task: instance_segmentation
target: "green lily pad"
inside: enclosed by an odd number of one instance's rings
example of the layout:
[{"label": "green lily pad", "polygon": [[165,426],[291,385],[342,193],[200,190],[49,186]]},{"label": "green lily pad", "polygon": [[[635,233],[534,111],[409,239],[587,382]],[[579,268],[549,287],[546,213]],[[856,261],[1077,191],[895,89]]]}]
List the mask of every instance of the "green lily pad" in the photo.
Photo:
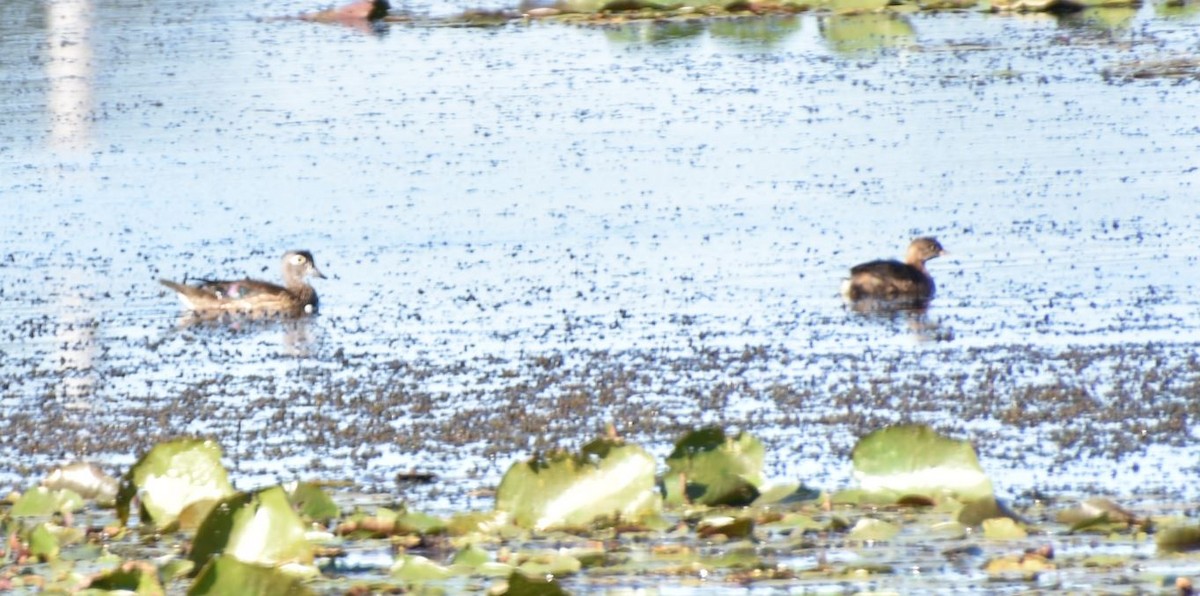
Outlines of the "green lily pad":
[{"label": "green lily pad", "polygon": [[784,483],[780,484],[774,484],[767,487],[759,487],[761,493],[753,503],[756,507],[768,505],[797,503],[816,500],[821,497],[821,492],[807,487],[802,483]]},{"label": "green lily pad", "polygon": [[85,503],[82,497],[70,489],[53,490],[44,486],[39,486],[22,494],[13,505],[10,514],[14,517],[44,517],[58,513],[78,511],[84,507]]},{"label": "green lily pad", "polygon": [[392,577],[409,582],[438,581],[451,576],[451,571],[447,568],[437,564],[425,557],[414,555],[402,555],[393,565],[390,573]]},{"label": "green lily pad", "polygon": [[559,451],[512,465],[502,479],[496,495],[496,510],[509,513],[518,526],[540,530],[563,527],[583,527],[603,518],[635,521],[660,510],[661,501],[654,484],[655,463],[653,457],[639,447],[610,439],[597,439],[584,447],[578,455]]},{"label": "green lily pad", "polygon": [[847,539],[858,541],[886,541],[891,539],[900,533],[900,527],[889,522],[872,518],[861,518],[848,533]]},{"label": "green lily pad", "polygon": [[928,530],[928,535],[930,538],[951,539],[959,539],[964,538],[967,534],[968,527],[964,524],[957,521],[946,521],[933,524]]},{"label": "green lily pad", "polygon": [[443,519],[423,513],[417,512],[408,512],[396,518],[396,527],[402,531],[399,533],[426,535],[443,534],[447,532],[448,528],[447,522]]},{"label": "green lily pad", "polygon": [[221,596],[235,594],[242,596],[309,596],[314,593],[303,584],[302,579],[271,566],[248,563],[227,555],[219,555],[210,559],[200,572],[188,592],[188,596]]},{"label": "green lily pad", "polygon": [[1156,542],[1158,550],[1163,553],[1188,552],[1200,550],[1200,526],[1179,526],[1166,529],[1157,533]]},{"label": "green lily pad", "polygon": [[503,519],[504,513],[492,511],[490,512],[469,512],[452,515],[446,522],[448,533],[455,536],[460,536],[477,533],[486,533],[506,524]]},{"label": "green lily pad", "polygon": [[61,547],[58,534],[51,529],[49,524],[43,523],[34,527],[29,533],[28,540],[30,554],[42,560],[56,560],[61,552]]},{"label": "green lily pad", "polygon": [[148,596],[165,594],[165,590],[158,578],[158,570],[153,564],[142,562],[129,562],[101,574],[93,578],[88,586],[89,590],[100,590],[114,592],[132,592],[140,596]]},{"label": "green lily pad", "polygon": [[1027,532],[1012,519],[1005,517],[1001,517],[984,520],[981,524],[985,538],[996,540],[1017,540],[1026,538],[1028,536]]},{"label": "green lily pad", "polygon": [[520,571],[513,571],[508,577],[506,590],[497,593],[503,596],[566,596],[567,592],[563,589],[559,583],[552,578],[541,577],[531,577]]},{"label": "green lily pad", "polygon": [[297,482],[284,485],[289,501],[300,516],[309,520],[322,522],[339,517],[341,513],[339,508],[328,495],[319,485],[309,482]]},{"label": "green lily pad", "polygon": [[668,504],[681,504],[689,502],[712,506],[742,506],[751,504],[760,494],[758,489],[763,483],[762,473],[765,456],[761,442],[747,433],[740,433],[734,437],[727,436],[723,429],[710,427],[690,432],[677,442],[673,451],[667,458],[668,472],[662,480]]},{"label": "green lily pad", "polygon": [[968,526],[979,526],[986,520],[1003,517],[1012,519],[1020,522],[1019,516],[1004,504],[994,498],[989,497],[963,502],[955,515],[955,521]]},{"label": "green lily pad", "polygon": [[140,459],[122,478],[117,500],[118,517],[122,524],[127,524],[132,501],[136,496],[141,502],[142,521],[164,528],[176,522],[181,512],[189,505],[197,501],[221,499],[235,492],[228,480],[227,472],[221,463],[221,448],[211,440],[181,439],[158,444]]},{"label": "green lily pad", "polygon": [[971,442],[946,438],[924,425],[902,425],[883,429],[870,434],[859,441],[852,452],[854,475],[862,491],[876,502],[894,503],[909,495],[924,496],[936,502],[948,497],[964,501],[994,499],[992,485],[980,466]]},{"label": "green lily pad", "polygon": [[290,563],[311,564],[313,557],[313,546],[305,539],[305,525],[292,509],[282,488],[276,486],[252,493],[237,493],[219,502],[198,529],[189,558],[199,567],[218,554],[228,555],[240,561],[257,565],[274,566]]},{"label": "green lily pad", "polygon": [[563,576],[579,572],[583,567],[582,562],[576,557],[571,555],[558,553],[551,553],[532,557],[518,565],[517,570],[527,577]]},{"label": "green lily pad", "polygon": [[470,569],[474,569],[491,561],[491,557],[486,550],[472,544],[460,550],[454,554],[451,560],[451,565],[458,566]]}]

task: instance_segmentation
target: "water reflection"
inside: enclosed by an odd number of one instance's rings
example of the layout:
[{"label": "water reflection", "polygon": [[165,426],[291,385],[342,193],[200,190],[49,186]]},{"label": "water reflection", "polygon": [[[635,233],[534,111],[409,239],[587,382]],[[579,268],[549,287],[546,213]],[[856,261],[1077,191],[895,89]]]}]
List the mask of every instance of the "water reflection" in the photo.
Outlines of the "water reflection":
[{"label": "water reflection", "polygon": [[712,36],[716,39],[745,43],[753,43],[766,47],[776,46],[799,32],[801,28],[801,19],[794,16],[774,17],[757,17],[721,20],[713,22],[710,28]]},{"label": "water reflection", "polygon": [[1138,9],[1126,7],[1098,7],[1087,10],[1063,15],[1059,19],[1062,26],[1066,29],[1085,29],[1105,33],[1117,33],[1130,31],[1137,13]]},{"label": "water reflection", "polygon": [[58,309],[60,320],[55,338],[58,350],[51,355],[56,361],[56,369],[60,376],[59,395],[67,400],[62,405],[68,409],[90,408],[88,399],[94,392],[96,380],[95,369],[95,360],[97,349],[95,334],[97,323],[90,306],[94,302],[75,290],[65,289]]},{"label": "water reflection", "polygon": [[751,44],[766,48],[777,46],[801,30],[801,19],[794,16],[756,16],[747,18],[740,18],[680,20],[642,20],[605,27],[605,35],[610,42],[622,44],[660,44],[699,39],[707,32],[713,39],[740,45]]},{"label": "water reflection", "polygon": [[628,22],[619,26],[606,27],[604,31],[605,37],[611,42],[621,44],[658,44],[698,38],[703,34],[706,28],[705,24],[700,21],[647,21]]},{"label": "water reflection", "polygon": [[190,311],[180,316],[176,321],[175,330],[190,333],[197,341],[212,342],[217,345],[225,341],[254,337],[269,337],[274,334],[279,334],[280,341],[288,356],[305,357],[312,355],[315,344],[312,329],[312,317],[291,318],[269,317],[258,317],[234,313],[209,312],[205,313]]},{"label": "water reflection", "polygon": [[867,321],[876,321],[892,325],[902,323],[917,341],[930,341],[939,342],[952,341],[954,337],[953,330],[938,320],[929,317],[930,300],[891,300],[862,299],[845,303],[846,310]]},{"label": "water reflection", "polygon": [[47,110],[50,121],[50,145],[66,149],[83,149],[90,142],[90,116],[92,109],[92,67],[93,53],[90,36],[91,31],[92,7],[90,0],[51,0],[47,5],[47,45],[46,74],[49,86],[47,92]]},{"label": "water reflection", "polygon": [[833,51],[843,54],[852,54],[908,45],[915,37],[915,33],[912,25],[908,19],[902,16],[889,13],[869,13],[848,15],[832,15],[818,19],[820,34]]}]

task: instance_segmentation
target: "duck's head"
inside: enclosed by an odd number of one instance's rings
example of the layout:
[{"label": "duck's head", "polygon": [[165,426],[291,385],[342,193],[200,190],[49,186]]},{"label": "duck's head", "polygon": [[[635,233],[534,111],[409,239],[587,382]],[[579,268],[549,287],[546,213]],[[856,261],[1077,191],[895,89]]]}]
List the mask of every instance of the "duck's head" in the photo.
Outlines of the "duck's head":
[{"label": "duck's head", "polygon": [[301,281],[308,277],[320,278],[324,279],[325,277],[319,270],[315,264],[314,259],[310,251],[304,250],[293,250],[285,253],[282,260],[284,276],[285,280],[292,280]]},{"label": "duck's head", "polygon": [[906,262],[916,265],[922,264],[931,259],[948,254],[948,253],[936,239],[932,237],[920,237],[913,240],[909,245],[906,256]]}]

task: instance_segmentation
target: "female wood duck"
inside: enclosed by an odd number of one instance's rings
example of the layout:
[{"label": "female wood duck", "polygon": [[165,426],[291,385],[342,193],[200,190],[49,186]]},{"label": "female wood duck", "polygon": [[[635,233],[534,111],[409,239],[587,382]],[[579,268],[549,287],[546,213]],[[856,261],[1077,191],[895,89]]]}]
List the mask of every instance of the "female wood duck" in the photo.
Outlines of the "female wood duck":
[{"label": "female wood duck", "polygon": [[948,253],[935,238],[921,237],[912,241],[908,248],[904,262],[892,260],[877,260],[857,265],[851,269],[849,278],[843,281],[842,294],[847,300],[854,301],[864,300],[918,302],[927,302],[935,294],[935,285],[924,264],[929,260]]},{"label": "female wood duck", "polygon": [[314,288],[306,282],[306,277],[326,278],[316,267],[312,254],[305,250],[287,251],[282,259],[284,285],[280,285],[248,278],[235,281],[214,281],[201,279],[199,284],[191,285],[160,279],[160,283],[177,292],[180,299],[186,307],[198,313],[215,314],[226,312],[260,315],[296,317],[317,313],[318,299]]}]

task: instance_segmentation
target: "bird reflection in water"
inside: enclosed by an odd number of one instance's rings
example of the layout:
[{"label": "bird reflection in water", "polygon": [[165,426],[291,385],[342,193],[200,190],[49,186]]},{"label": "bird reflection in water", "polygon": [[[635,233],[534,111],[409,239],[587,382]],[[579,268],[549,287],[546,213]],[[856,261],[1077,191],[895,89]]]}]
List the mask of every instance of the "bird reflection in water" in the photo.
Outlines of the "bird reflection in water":
[{"label": "bird reflection in water", "polygon": [[896,300],[867,298],[855,301],[846,301],[846,310],[861,318],[894,324],[904,324],[918,341],[950,341],[954,339],[953,330],[934,319],[931,319],[928,313],[931,299],[918,299]]}]

